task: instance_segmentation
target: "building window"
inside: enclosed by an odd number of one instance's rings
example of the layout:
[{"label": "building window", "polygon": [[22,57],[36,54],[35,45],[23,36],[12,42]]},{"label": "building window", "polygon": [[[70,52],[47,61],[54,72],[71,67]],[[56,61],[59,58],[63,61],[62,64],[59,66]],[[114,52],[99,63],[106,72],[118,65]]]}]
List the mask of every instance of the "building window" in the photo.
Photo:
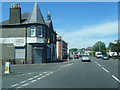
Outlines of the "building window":
[{"label": "building window", "polygon": [[38,33],[37,34],[38,37],[42,37],[43,34],[42,31],[43,33],[42,26],[38,26],[37,29]]},{"label": "building window", "polygon": [[35,26],[31,26],[31,37],[37,36],[36,35],[36,27]]}]

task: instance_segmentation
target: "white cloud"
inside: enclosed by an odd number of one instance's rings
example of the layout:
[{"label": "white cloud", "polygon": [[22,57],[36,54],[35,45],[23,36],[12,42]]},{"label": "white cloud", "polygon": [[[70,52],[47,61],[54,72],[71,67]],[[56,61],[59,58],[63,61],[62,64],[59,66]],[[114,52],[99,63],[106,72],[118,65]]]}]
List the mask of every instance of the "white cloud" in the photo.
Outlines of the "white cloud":
[{"label": "white cloud", "polygon": [[[68,42],[69,42],[69,44],[70,48],[74,47],[79,48],[91,46],[95,44],[96,42],[100,40],[101,41],[105,42],[107,44],[110,42],[115,41],[113,40],[117,39],[118,35],[117,37],[118,29],[118,21],[111,21],[113,22],[108,22],[103,24],[91,26],[92,27],[87,27],[84,29],[73,30],[73,32],[68,33],[70,32],[65,33],[67,32],[63,32],[66,30],[60,30],[58,31],[62,31],[58,33],[62,35],[64,40]],[[116,35],[115,37],[111,37],[114,35]]]}]

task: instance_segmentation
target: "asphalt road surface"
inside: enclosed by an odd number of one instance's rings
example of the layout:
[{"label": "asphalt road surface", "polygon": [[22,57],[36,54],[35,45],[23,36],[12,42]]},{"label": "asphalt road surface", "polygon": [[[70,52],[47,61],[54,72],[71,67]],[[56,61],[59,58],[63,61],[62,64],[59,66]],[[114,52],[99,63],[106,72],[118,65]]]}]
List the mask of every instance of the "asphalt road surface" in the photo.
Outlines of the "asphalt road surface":
[{"label": "asphalt road surface", "polygon": [[[46,64],[22,65],[11,65],[12,73],[8,75],[4,74],[2,76],[2,88],[118,88],[120,83],[120,80],[118,76],[118,60],[111,59],[109,60],[104,60],[93,57],[91,57],[91,62],[81,62],[81,59],[75,59],[74,62],[71,60],[69,62],[55,63]],[[3,74],[4,72],[4,67],[3,69]]]}]

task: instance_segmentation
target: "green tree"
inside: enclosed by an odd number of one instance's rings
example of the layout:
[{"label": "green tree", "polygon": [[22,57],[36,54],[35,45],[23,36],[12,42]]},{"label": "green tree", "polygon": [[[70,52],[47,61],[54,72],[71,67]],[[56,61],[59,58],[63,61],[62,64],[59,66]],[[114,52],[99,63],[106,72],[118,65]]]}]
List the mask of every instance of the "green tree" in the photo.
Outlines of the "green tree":
[{"label": "green tree", "polygon": [[120,47],[120,40],[116,40],[118,41],[115,43],[110,43],[109,46],[109,50],[112,52],[117,52],[117,56],[119,57]]},{"label": "green tree", "polygon": [[71,48],[70,51],[77,51],[79,49],[75,48]]},{"label": "green tree", "polygon": [[98,41],[100,42],[95,43],[95,44],[92,49],[94,52],[103,52],[101,53],[106,54],[106,47],[104,42]]}]

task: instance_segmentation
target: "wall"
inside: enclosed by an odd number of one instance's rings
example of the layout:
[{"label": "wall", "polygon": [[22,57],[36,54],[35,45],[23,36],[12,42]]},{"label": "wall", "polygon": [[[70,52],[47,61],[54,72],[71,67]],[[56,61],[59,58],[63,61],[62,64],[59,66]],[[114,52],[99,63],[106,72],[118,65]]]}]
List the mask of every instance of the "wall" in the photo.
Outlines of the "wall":
[{"label": "wall", "polygon": [[21,26],[17,27],[12,27],[2,28],[2,36],[3,38],[12,37],[25,37],[26,33],[26,28]]},{"label": "wall", "polygon": [[15,61],[15,49],[13,45],[14,44],[2,44],[2,56],[3,64],[7,61],[9,61],[10,60],[11,62],[12,64],[14,59]]}]

